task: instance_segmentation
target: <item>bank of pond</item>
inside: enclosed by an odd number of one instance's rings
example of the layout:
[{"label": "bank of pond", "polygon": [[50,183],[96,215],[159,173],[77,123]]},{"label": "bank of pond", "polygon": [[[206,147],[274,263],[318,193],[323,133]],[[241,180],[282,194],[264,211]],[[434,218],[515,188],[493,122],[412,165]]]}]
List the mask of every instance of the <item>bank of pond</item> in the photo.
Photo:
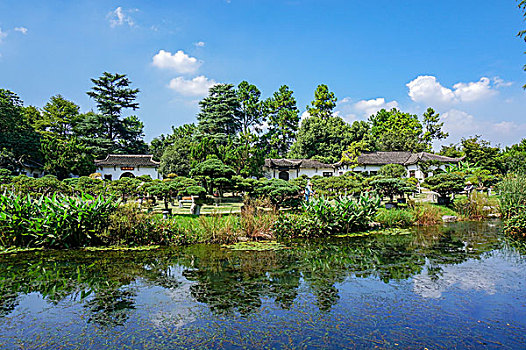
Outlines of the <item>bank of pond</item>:
[{"label": "bank of pond", "polygon": [[312,198],[297,208],[286,210],[258,207],[257,203],[248,198],[243,205],[239,214],[215,214],[202,216],[184,215],[163,216],[143,208],[135,202],[123,202],[112,196],[93,196],[86,194],[66,196],[58,194],[36,197],[9,192],[0,195],[0,245],[3,250],[22,248],[55,248],[59,249],[92,246],[186,245],[200,243],[229,243],[278,239],[329,237],[336,235],[349,235],[395,227],[400,228],[416,225],[425,226],[442,223],[445,218],[454,220],[481,219],[490,215],[497,216],[498,206],[488,206],[489,201],[496,201],[481,194],[476,194],[458,200],[450,207],[424,203],[410,202],[403,207],[392,209],[385,209],[378,196],[363,193],[357,197],[341,197],[336,199]]},{"label": "bank of pond", "polygon": [[521,348],[526,341],[525,297],[526,251],[524,244],[503,235],[500,221],[480,221],[452,223],[406,229],[393,229],[376,234],[344,235],[308,239],[287,239],[272,243],[198,244],[186,247],[106,248],[88,248],[73,250],[40,250],[3,254],[0,260],[0,348],[259,348],[373,348],[461,348],[494,347]]}]

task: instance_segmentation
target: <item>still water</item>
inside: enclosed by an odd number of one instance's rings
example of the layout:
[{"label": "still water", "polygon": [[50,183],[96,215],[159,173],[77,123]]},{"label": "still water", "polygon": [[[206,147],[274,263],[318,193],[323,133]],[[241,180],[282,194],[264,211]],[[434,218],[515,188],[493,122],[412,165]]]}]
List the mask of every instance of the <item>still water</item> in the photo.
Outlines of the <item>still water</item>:
[{"label": "still water", "polygon": [[498,222],[478,223],[461,223],[415,230],[410,233],[284,243],[285,249],[261,251],[237,251],[213,245],[146,251],[94,251],[30,252],[0,256],[0,348],[26,349],[225,348],[282,348],[286,349],[347,348],[430,349],[473,348],[526,349],[526,248],[506,239]]}]

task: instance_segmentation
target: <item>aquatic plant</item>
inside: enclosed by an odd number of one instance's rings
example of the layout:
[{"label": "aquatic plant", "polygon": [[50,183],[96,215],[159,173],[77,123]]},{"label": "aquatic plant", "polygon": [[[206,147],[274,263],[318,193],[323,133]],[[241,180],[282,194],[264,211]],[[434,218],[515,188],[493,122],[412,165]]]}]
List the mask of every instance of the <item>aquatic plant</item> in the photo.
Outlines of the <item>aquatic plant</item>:
[{"label": "aquatic plant", "polygon": [[105,198],[101,196],[95,197],[84,193],[79,196],[66,196],[55,194],[51,196],[41,196],[36,199],[28,195],[19,195],[12,192],[0,195],[0,245],[7,247],[15,246],[20,247],[47,247],[68,248],[96,244],[100,241],[97,234],[105,229],[109,223],[109,217],[119,204],[112,196]]}]

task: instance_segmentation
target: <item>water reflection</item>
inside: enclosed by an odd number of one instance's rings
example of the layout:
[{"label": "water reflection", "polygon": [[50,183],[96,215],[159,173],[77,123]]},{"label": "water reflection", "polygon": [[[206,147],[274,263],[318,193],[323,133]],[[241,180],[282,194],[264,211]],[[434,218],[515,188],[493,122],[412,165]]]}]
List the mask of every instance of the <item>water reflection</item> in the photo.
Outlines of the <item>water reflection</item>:
[{"label": "water reflection", "polygon": [[[524,263],[524,247],[502,238],[500,225],[488,223],[458,223],[451,225],[415,230],[414,234],[387,236],[382,235],[301,242],[286,242],[290,249],[276,251],[240,252],[209,245],[151,251],[59,252],[31,252],[3,256],[0,262],[0,326],[15,314],[25,301],[24,296],[36,292],[51,305],[59,309],[66,303],[82,306],[86,323],[105,329],[127,326],[143,313],[149,314],[149,319],[158,327],[162,326],[167,314],[177,318],[170,323],[178,327],[202,322],[200,316],[190,310],[205,310],[222,319],[233,317],[248,318],[260,315],[270,302],[277,311],[293,312],[296,303],[311,303],[318,311],[329,315],[342,305],[342,288],[355,293],[368,291],[358,289],[352,281],[377,281],[386,285],[409,282],[411,291],[419,297],[437,299],[452,288],[464,291],[482,291],[490,295],[497,293],[496,284],[500,280],[511,286],[516,282],[517,277],[513,268],[502,276],[495,273],[495,267],[505,268],[502,262],[514,259],[513,266]],[[163,291],[177,307],[162,299],[156,300],[159,291]]]}]

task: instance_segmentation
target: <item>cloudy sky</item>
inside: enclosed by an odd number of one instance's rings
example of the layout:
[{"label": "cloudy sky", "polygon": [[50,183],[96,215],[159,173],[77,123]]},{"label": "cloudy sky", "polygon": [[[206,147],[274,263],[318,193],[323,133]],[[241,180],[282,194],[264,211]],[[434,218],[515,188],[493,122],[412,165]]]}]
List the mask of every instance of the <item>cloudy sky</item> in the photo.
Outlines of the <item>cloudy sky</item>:
[{"label": "cloudy sky", "polygon": [[0,4],[0,87],[14,91],[28,104],[43,106],[51,96],[59,93],[79,104],[84,112],[95,107],[85,93],[91,86],[90,78],[99,77],[103,71],[125,73],[141,91],[139,98],[141,109],[135,113],[144,121],[147,140],[169,131],[171,126],[195,121],[199,101],[214,83],[237,83],[246,79],[260,88],[265,98],[285,83],[294,91],[302,113],[312,98],[317,84],[326,83],[339,99],[337,113],[348,121],[363,120],[381,108],[397,107],[405,111],[421,115],[429,105],[440,112],[450,136],[446,143],[458,141],[461,137],[479,134],[495,143],[507,145],[526,137],[526,93],[521,87],[526,81],[522,67],[526,60],[526,43],[515,36],[525,25],[515,1],[475,0],[399,0],[364,1],[360,0],[266,0],[82,1],[22,1],[2,0]]}]

